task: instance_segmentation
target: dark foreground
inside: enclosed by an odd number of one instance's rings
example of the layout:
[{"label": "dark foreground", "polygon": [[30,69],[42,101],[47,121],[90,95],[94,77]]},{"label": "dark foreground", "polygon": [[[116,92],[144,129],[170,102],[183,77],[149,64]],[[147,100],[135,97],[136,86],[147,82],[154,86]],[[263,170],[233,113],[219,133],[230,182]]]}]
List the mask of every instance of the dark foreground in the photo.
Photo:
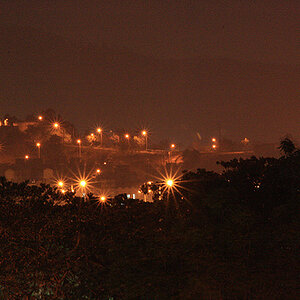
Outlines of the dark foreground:
[{"label": "dark foreground", "polygon": [[[285,155],[279,159],[253,159],[223,163],[224,174],[220,175],[200,169],[195,173],[185,173],[179,183],[182,195],[176,192],[155,203],[145,203],[119,196],[104,204],[99,202],[91,195],[85,202],[71,194],[63,195],[48,186],[30,187],[26,183],[14,184],[0,178],[0,298],[9,299],[198,299],[296,299],[299,270],[299,221],[300,155],[297,149],[285,149]],[[56,205],[61,201],[68,201],[67,206]]]}]

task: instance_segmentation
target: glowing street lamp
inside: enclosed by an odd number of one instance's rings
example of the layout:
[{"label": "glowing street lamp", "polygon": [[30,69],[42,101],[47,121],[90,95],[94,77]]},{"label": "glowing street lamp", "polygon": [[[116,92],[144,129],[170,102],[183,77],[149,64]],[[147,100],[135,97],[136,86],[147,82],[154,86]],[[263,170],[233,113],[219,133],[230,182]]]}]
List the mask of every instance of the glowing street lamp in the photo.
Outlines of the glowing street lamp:
[{"label": "glowing street lamp", "polygon": [[62,181],[58,181],[58,184],[57,182],[58,187],[62,188],[64,186],[64,182]]},{"label": "glowing street lamp", "polygon": [[174,181],[171,179],[166,179],[166,182],[165,182],[168,188],[169,187],[170,188],[174,185]]},{"label": "glowing street lamp", "polygon": [[146,130],[144,130],[140,133],[145,137],[145,150],[147,150],[147,143],[148,135]]},{"label": "glowing street lamp", "polygon": [[28,160],[29,159],[29,155],[25,155],[25,160]]},{"label": "glowing street lamp", "polygon": [[100,134],[100,144],[102,148],[103,140],[103,130],[101,128],[97,128],[97,133]]},{"label": "glowing street lamp", "polygon": [[128,149],[130,146],[130,135],[129,134],[125,134],[124,136],[127,141],[128,145]]},{"label": "glowing street lamp", "polygon": [[38,116],[38,120],[41,121],[43,120],[43,116],[39,115],[41,116]]},{"label": "glowing street lamp", "polygon": [[53,125],[54,129],[58,129],[60,126],[58,122],[57,122],[53,123]]},{"label": "glowing street lamp", "polygon": [[213,138],[210,140],[214,143],[217,141],[216,138]]},{"label": "glowing street lamp", "polygon": [[38,142],[37,141],[36,146],[38,150],[38,157],[40,160],[41,156],[41,151],[40,153],[41,144],[42,143]]},{"label": "glowing street lamp", "polygon": [[96,172],[98,175],[102,172],[101,171],[100,169],[97,169]]},{"label": "glowing street lamp", "polygon": [[217,147],[214,143],[212,146],[213,151],[214,149],[215,151]]},{"label": "glowing street lamp", "polygon": [[250,141],[249,140],[248,138],[244,138],[241,142],[242,144],[247,145],[248,145]]},{"label": "glowing street lamp", "polygon": [[81,180],[79,183],[79,184],[81,188],[85,188],[87,186],[87,182],[85,180]]},{"label": "glowing street lamp", "polygon": [[169,163],[171,163],[171,154],[172,150],[174,150],[176,146],[175,144],[171,144],[170,147],[170,151],[168,151],[169,157]]},{"label": "glowing street lamp", "polygon": [[104,196],[100,196],[100,201],[102,202],[106,202],[106,199],[108,199]]},{"label": "glowing street lamp", "polygon": [[77,141],[78,147],[78,151],[80,159],[81,157],[81,141],[79,138]]}]

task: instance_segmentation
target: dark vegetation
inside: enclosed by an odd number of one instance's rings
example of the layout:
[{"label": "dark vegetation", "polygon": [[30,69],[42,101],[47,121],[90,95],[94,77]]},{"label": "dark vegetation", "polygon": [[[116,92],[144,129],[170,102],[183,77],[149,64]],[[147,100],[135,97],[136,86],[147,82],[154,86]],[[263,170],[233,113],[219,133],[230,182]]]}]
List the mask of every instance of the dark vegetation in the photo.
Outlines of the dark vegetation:
[{"label": "dark vegetation", "polygon": [[146,203],[131,199],[126,199],[126,195],[120,195],[102,205],[90,194],[86,201],[71,194],[63,195],[47,185],[30,186],[26,183],[17,184],[0,179],[0,292],[3,299],[193,299],[296,299],[299,270],[299,252],[300,152],[289,139],[281,141],[282,158],[251,158],[219,163],[225,168],[222,175],[200,169],[196,172],[185,172],[179,182],[181,194],[165,195],[163,200]]}]

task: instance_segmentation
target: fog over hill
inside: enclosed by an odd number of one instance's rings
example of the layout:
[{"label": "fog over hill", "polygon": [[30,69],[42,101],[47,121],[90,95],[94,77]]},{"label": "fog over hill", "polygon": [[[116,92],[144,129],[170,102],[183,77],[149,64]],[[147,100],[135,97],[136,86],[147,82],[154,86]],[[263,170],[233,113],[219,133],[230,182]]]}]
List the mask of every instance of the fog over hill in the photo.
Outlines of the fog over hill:
[{"label": "fog over hill", "polygon": [[238,139],[246,136],[252,139],[263,141],[276,141],[287,132],[299,139],[299,121],[300,115],[299,102],[299,65],[266,64],[218,58],[204,58],[180,60],[164,60],[141,55],[122,49],[117,49],[105,45],[101,47],[89,43],[67,40],[59,36],[23,27],[6,27],[2,25],[0,29],[0,71],[0,114],[8,113],[21,116],[47,108],[52,107],[81,129],[94,125],[101,121],[109,128],[134,128],[149,127],[156,139],[170,137],[187,144],[191,141],[195,133],[199,132],[204,139],[216,134],[220,125],[224,135],[230,138]]}]

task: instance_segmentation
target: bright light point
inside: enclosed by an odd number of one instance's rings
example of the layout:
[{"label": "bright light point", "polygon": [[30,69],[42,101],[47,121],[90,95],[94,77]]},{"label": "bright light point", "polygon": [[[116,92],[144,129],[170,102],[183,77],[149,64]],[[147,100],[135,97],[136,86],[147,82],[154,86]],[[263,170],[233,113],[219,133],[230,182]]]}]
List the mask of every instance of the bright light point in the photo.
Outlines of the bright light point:
[{"label": "bright light point", "polygon": [[94,133],[89,134],[93,137],[94,137]]},{"label": "bright light point", "polygon": [[66,191],[63,189],[60,191],[64,194]]},{"label": "bright light point", "polygon": [[28,160],[29,159],[29,155],[25,155],[25,159]]},{"label": "bright light point", "polygon": [[216,145],[212,145],[212,148],[215,149],[216,149]]},{"label": "bright light point", "polygon": [[99,170],[98,168],[96,171],[97,174],[100,174],[101,172],[100,168]]},{"label": "bright light point", "polygon": [[97,128],[97,132],[100,133],[102,132],[102,129],[101,128]]},{"label": "bright light point", "polygon": [[216,138],[212,138],[212,142],[216,142]]},{"label": "bright light point", "polygon": [[128,139],[129,139],[129,134],[125,134],[125,138]]},{"label": "bright light point", "polygon": [[143,130],[142,133],[142,135],[146,136],[147,135],[147,131],[145,130]]},{"label": "bright light point", "polygon": [[42,145],[38,142],[37,144],[36,142],[36,146],[39,147]]},{"label": "bright light point", "polygon": [[43,119],[43,117],[42,116],[38,116],[38,118],[41,122]]},{"label": "bright light point", "polygon": [[175,148],[175,144],[171,144],[170,148],[171,146],[171,148]]},{"label": "bright light point", "polygon": [[79,184],[80,184],[80,186],[84,188],[85,186],[86,188],[87,182],[85,180],[81,180]]},{"label": "bright light point", "polygon": [[104,166],[105,165],[108,163],[104,162]]},{"label": "bright light point", "polygon": [[100,199],[101,202],[105,202],[106,201],[106,197],[105,196],[101,196]]},{"label": "bright light point", "polygon": [[172,187],[174,185],[174,181],[172,179],[168,179],[167,181],[166,179],[166,183],[168,187]]},{"label": "bright light point", "polygon": [[53,125],[53,126],[56,130],[59,126],[59,123],[55,122]]},{"label": "bright light point", "polygon": [[77,141],[78,144],[81,144],[81,140],[79,138]]},{"label": "bright light point", "polygon": [[63,187],[64,186],[64,182],[63,181],[59,181],[58,184],[59,187]]}]

